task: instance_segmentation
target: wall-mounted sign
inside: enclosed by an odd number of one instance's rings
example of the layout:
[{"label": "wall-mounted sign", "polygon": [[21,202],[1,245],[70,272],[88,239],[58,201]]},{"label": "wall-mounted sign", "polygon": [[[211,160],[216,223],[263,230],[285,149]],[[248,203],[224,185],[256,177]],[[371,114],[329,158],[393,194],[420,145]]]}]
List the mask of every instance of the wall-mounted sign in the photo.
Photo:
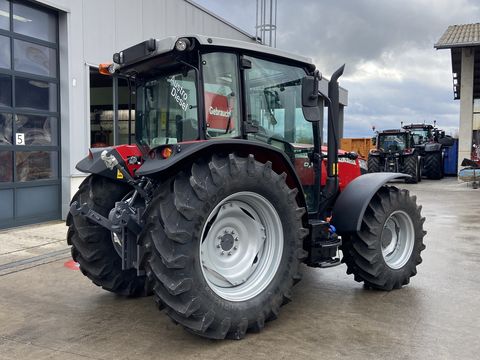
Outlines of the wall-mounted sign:
[{"label": "wall-mounted sign", "polygon": [[23,133],[17,133],[16,136],[16,145],[25,145],[25,134]]}]

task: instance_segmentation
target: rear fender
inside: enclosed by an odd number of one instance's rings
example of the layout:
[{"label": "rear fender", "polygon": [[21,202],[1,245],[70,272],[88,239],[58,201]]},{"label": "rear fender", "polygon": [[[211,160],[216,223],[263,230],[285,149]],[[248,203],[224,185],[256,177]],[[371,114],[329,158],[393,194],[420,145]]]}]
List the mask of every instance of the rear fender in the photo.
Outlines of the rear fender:
[{"label": "rear fender", "polygon": [[173,151],[172,155],[168,159],[163,159],[161,155],[161,151],[165,146],[152,150],[149,157],[140,168],[136,172],[136,176],[145,176],[157,179],[167,178],[190,166],[193,162],[201,158],[206,158],[214,154],[223,155],[227,155],[230,153],[235,153],[242,156],[254,155],[255,159],[263,163],[270,161],[272,164],[272,169],[279,174],[285,172],[287,176],[286,182],[289,187],[298,189],[297,200],[300,205],[306,209],[305,197],[301,183],[297,175],[291,162],[284,152],[279,150],[272,146],[256,141],[237,139],[229,139],[227,140],[213,140],[182,143],[170,145]]},{"label": "rear fender", "polygon": [[127,182],[121,173],[117,168],[109,169],[101,158],[101,153],[106,150],[118,160],[120,165],[124,166],[131,176],[135,177],[136,170],[141,166],[142,153],[136,145],[120,145],[120,146],[104,148],[91,148],[89,151],[89,155],[76,164],[76,169],[82,172],[87,173],[95,174],[116,180]]},{"label": "rear fender", "polygon": [[431,152],[440,151],[442,147],[442,144],[438,143],[427,143],[429,144],[425,144],[425,152]]},{"label": "rear fender", "polygon": [[377,191],[384,185],[391,180],[409,178],[409,175],[397,173],[370,173],[358,177],[350,183],[338,197],[335,203],[332,214],[332,223],[340,235],[353,232],[359,231],[365,211],[370,201]]}]

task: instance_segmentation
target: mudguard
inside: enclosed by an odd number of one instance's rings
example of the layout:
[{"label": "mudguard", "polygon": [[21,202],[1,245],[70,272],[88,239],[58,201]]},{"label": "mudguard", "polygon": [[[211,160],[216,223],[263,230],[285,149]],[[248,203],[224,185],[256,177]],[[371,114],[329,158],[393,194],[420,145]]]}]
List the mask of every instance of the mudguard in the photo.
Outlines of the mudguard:
[{"label": "mudguard", "polygon": [[[131,176],[135,176],[135,171],[140,167],[142,154],[136,145],[120,145],[120,146],[101,148],[93,148],[89,149],[90,155],[84,158],[76,164],[76,169],[85,173],[97,174],[102,176],[120,181],[128,182],[116,168],[112,169],[107,168],[104,161],[101,158],[101,154],[105,149],[112,155],[116,157],[120,164],[127,169]],[[132,159],[134,157],[135,161],[125,161]]]},{"label": "mudguard", "polygon": [[438,143],[428,143],[426,144],[425,145],[425,151],[427,152],[431,152],[440,151],[442,147],[442,144]]},{"label": "mudguard", "polygon": [[[252,153],[257,161],[264,162],[271,161],[273,170],[279,174],[284,172],[288,175],[286,181],[290,188],[297,188],[299,192],[297,196],[300,205],[306,207],[303,189],[300,181],[291,161],[284,152],[270,145],[255,141],[239,139],[224,139],[226,140],[214,139],[216,140],[199,141],[195,141],[161,146],[150,151],[149,157],[136,172],[136,176],[145,176],[158,179],[166,178],[174,174],[198,159],[214,154],[225,155],[231,153],[235,153],[246,156]],[[166,159],[162,158],[162,150],[168,146],[173,150],[172,155]],[[287,142],[284,146],[291,146]]]},{"label": "mudguard", "polygon": [[332,214],[332,224],[335,226],[337,233],[341,235],[347,233],[355,232],[360,230],[361,223],[366,209],[371,199],[380,188],[388,182],[395,179],[407,178],[411,176],[399,173],[371,173],[360,176],[351,182],[339,196],[334,206]]}]

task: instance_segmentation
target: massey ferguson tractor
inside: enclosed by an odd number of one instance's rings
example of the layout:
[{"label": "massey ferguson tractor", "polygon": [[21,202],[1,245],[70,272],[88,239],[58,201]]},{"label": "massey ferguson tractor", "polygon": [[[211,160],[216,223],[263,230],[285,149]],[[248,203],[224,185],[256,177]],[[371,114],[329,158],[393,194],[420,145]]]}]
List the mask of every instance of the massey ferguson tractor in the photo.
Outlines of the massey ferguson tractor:
[{"label": "massey ferguson tractor", "polygon": [[[73,259],[79,263],[81,271],[95,284],[114,293],[126,296],[154,295],[157,302],[172,320],[195,334],[214,339],[242,339],[248,331],[261,331],[267,321],[277,318],[281,306],[291,300],[293,287],[301,278],[301,265],[325,268],[345,263],[349,274],[369,288],[391,291],[408,284],[422,260],[424,219],[414,196],[386,183],[409,176],[397,173],[361,174],[355,154],[338,152],[339,79],[343,66],[332,75],[327,94],[319,91],[320,74],[309,59],[260,45],[206,36],[188,36],[146,41],[115,54],[111,65],[99,69],[127,80],[135,97],[134,144],[92,149],[76,168],[89,174],[73,198],[67,224]],[[328,105],[328,147],[322,152],[322,106]],[[338,169],[343,162],[357,167],[358,177],[339,179]]]},{"label": "massey ferguson tractor", "polygon": [[423,160],[423,166],[422,171],[425,176],[430,179],[440,179],[444,177],[444,151],[446,147],[454,145],[452,137],[445,135],[445,131],[436,128],[436,121],[433,126],[428,124],[416,124],[406,125],[402,127],[405,130],[410,132],[413,136],[414,146]]},{"label": "massey ferguson tractor", "polygon": [[398,172],[406,174],[411,176],[405,178],[405,182],[410,183],[416,183],[422,180],[422,159],[420,155],[420,151],[416,148],[413,136],[410,130],[396,129],[386,130],[377,133],[376,137],[373,139],[374,149],[370,150],[368,157],[368,173],[387,172]]}]

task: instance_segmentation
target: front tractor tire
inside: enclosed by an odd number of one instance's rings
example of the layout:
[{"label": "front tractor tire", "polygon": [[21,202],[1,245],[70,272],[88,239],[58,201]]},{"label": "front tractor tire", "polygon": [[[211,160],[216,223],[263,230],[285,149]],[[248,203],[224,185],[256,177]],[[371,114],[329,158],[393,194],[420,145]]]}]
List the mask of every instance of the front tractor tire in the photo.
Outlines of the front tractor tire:
[{"label": "front tractor tire", "polygon": [[[120,295],[134,297],[149,295],[150,291],[145,276],[138,276],[135,269],[123,271],[120,256],[115,248],[111,232],[105,228],[92,222],[80,214],[74,216],[69,212],[67,219],[68,230],[67,235],[67,241],[71,248],[72,257],[79,265],[81,272],[95,284],[106,290]],[[90,175],[80,186],[72,201],[76,201],[80,204],[88,204],[90,208],[107,218],[111,209],[115,206],[115,202],[120,200],[131,191],[130,187],[123,183],[96,175]]]},{"label": "front tractor tire", "polygon": [[343,259],[347,266],[347,274],[353,274],[356,281],[364,283],[366,287],[389,291],[393,289],[397,289],[409,283],[411,277],[417,274],[416,267],[422,262],[421,253],[425,248],[423,240],[426,233],[423,229],[424,219],[421,215],[421,207],[416,205],[416,197],[410,196],[407,190],[384,186],[374,195],[368,205],[363,218],[360,231],[352,235],[344,236],[342,245]]},{"label": "front tractor tire", "polygon": [[191,332],[207,338],[220,339],[228,338],[242,339],[248,330],[257,332],[263,329],[265,321],[278,317],[280,306],[290,300],[292,287],[300,279],[299,264],[307,255],[302,247],[303,239],[308,232],[301,224],[305,209],[299,206],[296,199],[297,189],[290,189],[285,182],[286,174],[279,175],[273,171],[270,162],[264,163],[256,161],[252,154],[245,158],[230,154],[224,157],[216,156],[205,161],[195,163],[187,170],[167,181],[149,207],[149,227],[144,240],[145,247],[150,251],[146,274],[153,279],[155,296],[166,306],[168,316]]}]

